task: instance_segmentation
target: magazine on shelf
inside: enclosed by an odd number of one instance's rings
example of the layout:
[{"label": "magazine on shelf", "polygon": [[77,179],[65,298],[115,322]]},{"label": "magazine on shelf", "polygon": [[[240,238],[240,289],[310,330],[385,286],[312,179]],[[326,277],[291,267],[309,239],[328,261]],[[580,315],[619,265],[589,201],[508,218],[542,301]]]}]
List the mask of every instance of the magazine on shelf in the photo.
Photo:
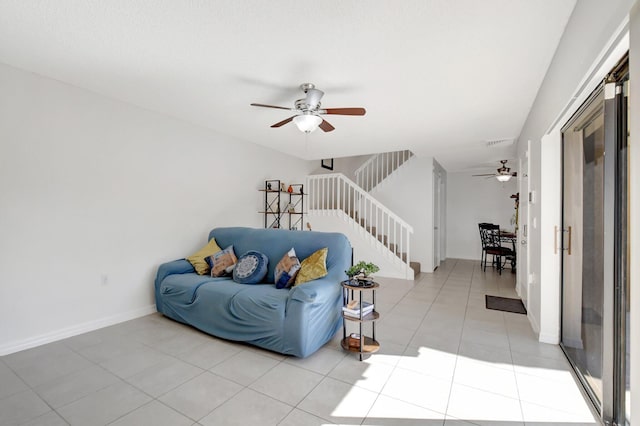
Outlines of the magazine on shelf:
[{"label": "magazine on shelf", "polygon": [[[348,306],[344,306],[342,309],[344,313],[350,316],[360,317],[360,305],[359,303],[353,308],[349,308]],[[367,302],[363,302],[362,306],[362,310],[363,316],[373,311],[374,307],[373,303]]]}]

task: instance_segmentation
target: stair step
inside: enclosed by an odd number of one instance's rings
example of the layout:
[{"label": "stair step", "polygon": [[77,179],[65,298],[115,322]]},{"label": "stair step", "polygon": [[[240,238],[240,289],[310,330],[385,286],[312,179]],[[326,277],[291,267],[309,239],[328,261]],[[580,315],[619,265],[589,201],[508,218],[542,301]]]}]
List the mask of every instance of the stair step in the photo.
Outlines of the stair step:
[{"label": "stair step", "polygon": [[386,235],[378,235],[377,239],[382,243],[382,244],[387,245],[388,240],[388,236]]},{"label": "stair step", "polygon": [[421,271],[421,264],[418,262],[410,261],[409,264],[412,269],[413,269],[414,273],[414,279]]},{"label": "stair step", "polygon": [[370,234],[375,235],[377,230],[378,229],[374,226],[370,226],[366,225],[365,228]]},{"label": "stair step", "polygon": [[401,252],[403,253],[396,253],[396,254],[402,261],[406,263],[407,261],[407,253],[405,252]]}]

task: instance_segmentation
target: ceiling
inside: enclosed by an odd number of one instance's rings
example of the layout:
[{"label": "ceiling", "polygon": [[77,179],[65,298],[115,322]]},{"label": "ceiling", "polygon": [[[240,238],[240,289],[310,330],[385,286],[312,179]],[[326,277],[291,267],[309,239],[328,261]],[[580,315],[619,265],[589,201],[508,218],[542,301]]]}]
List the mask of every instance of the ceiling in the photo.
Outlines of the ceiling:
[{"label": "ceiling", "polygon": [[[371,0],[366,2],[347,0],[186,0],[4,0],[0,2],[0,62],[49,77],[208,128],[238,139],[263,145],[306,159],[341,157],[410,148],[417,155],[434,156],[449,171],[476,167],[514,155],[515,145],[490,149],[485,142],[518,137],[574,6],[576,0]],[[289,106],[303,95],[298,86],[309,81],[325,92],[322,107],[366,107],[365,117],[328,116],[336,131],[302,134],[292,123],[275,130],[268,126],[292,115],[289,111],[251,107],[252,102]]]}]

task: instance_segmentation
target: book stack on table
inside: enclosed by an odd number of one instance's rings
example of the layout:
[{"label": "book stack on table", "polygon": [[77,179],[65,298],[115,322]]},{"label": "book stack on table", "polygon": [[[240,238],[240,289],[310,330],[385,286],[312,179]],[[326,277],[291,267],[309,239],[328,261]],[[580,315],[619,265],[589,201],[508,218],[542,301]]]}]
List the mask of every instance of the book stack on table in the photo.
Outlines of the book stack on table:
[{"label": "book stack on table", "polygon": [[[342,308],[344,314],[352,317],[359,318],[361,313],[360,306],[360,302],[355,300]],[[363,301],[362,306],[362,315],[363,317],[372,312],[373,312],[374,306],[373,304],[365,301]]]}]

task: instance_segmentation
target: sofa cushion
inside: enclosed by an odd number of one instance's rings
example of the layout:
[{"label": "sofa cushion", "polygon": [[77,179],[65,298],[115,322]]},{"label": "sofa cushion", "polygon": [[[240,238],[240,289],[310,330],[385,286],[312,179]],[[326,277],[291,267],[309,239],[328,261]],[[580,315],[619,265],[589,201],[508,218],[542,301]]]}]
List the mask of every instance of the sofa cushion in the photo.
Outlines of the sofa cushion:
[{"label": "sofa cushion", "polygon": [[261,282],[267,274],[268,266],[268,259],[266,255],[257,251],[250,250],[240,257],[233,271],[233,280],[242,284],[256,284]]},{"label": "sofa cushion", "polygon": [[200,275],[210,274],[210,268],[205,258],[217,252],[221,251],[221,249],[217,244],[215,238],[211,238],[207,245],[196,252],[192,255],[186,258],[193,266],[196,272]]},{"label": "sofa cushion", "polygon": [[324,277],[328,274],[326,263],[328,248],[324,248],[318,250],[302,261],[301,266],[295,281],[295,285],[297,285],[317,279]]},{"label": "sofa cushion", "polygon": [[207,275],[201,276],[194,273],[185,273],[183,274],[172,274],[167,276],[162,282],[160,286],[159,291],[168,303],[178,304],[181,306],[186,306],[190,304],[194,301],[198,290],[202,285],[210,283],[218,283],[226,281],[230,281],[229,277],[213,278]]},{"label": "sofa cushion", "polygon": [[296,255],[295,249],[291,248],[280,260],[276,266],[275,270],[274,279],[276,287],[279,289],[291,287],[295,281],[296,276],[300,268],[300,262]]},{"label": "sofa cushion", "polygon": [[232,245],[210,256],[205,259],[210,267],[212,277],[219,277],[231,274],[237,261],[237,258],[233,249],[233,245]]}]

